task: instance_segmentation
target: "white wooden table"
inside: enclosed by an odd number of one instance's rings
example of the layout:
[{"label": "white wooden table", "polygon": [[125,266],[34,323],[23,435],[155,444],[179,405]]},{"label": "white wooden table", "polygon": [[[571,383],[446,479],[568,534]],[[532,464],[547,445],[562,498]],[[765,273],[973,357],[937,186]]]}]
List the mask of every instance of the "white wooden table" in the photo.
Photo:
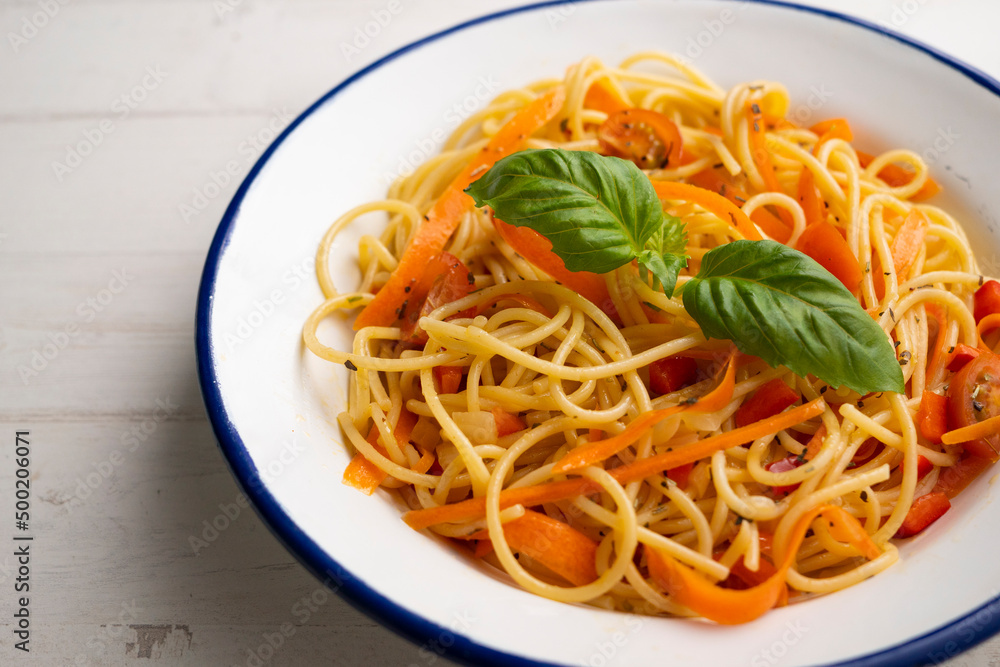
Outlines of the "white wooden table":
[{"label": "white wooden table", "polygon": [[[196,378],[193,338],[194,299],[207,248],[227,202],[274,132],[344,77],[405,43],[480,14],[522,4],[522,0],[464,3],[459,0],[0,0],[0,291],[0,542],[0,664],[81,665],[168,664],[213,665],[443,665],[447,661],[416,649],[322,589],[237,498],[239,493],[208,426]],[[1000,78],[1000,3],[982,0],[811,0],[898,28]],[[12,548],[16,431],[29,431],[31,492],[30,541],[30,654],[15,650],[17,561]],[[950,666],[995,664],[1000,658],[999,638],[953,660]],[[357,38],[367,23],[374,36]]]}]

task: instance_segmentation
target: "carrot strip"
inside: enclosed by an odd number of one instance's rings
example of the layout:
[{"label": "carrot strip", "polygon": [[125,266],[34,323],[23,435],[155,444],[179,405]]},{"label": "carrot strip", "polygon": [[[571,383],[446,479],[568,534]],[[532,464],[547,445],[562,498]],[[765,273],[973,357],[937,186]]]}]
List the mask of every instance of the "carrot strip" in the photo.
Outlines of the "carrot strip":
[{"label": "carrot strip", "polygon": [[787,591],[785,577],[796,559],[798,549],[812,521],[821,516],[832,524],[831,534],[852,544],[869,559],[878,557],[879,551],[857,520],[840,507],[829,505],[822,505],[804,514],[795,525],[791,534],[787,552],[773,574],[763,582],[750,588],[739,590],[721,588],[695,570],[676,561],[672,556],[654,548],[645,547],[650,576],[676,601],[708,619],[721,624],[739,624],[754,620],[773,608]]},{"label": "carrot strip", "polygon": [[803,209],[807,225],[811,225],[816,223],[825,221],[825,210],[824,203],[819,190],[815,184],[815,178],[811,170],[804,167],[800,174],[798,185],[798,200]]},{"label": "carrot strip", "polygon": [[[908,183],[914,178],[913,173],[896,164],[888,164],[876,175],[891,187],[899,187]],[[926,200],[939,193],[943,188],[928,175],[925,184],[910,197],[911,201],[918,202]],[[874,161],[875,156],[861,151],[856,151],[861,168],[865,168]]]},{"label": "carrot strip", "polygon": [[585,271],[575,272],[567,270],[562,260],[552,250],[552,243],[542,235],[529,227],[517,227],[494,217],[494,225],[501,237],[518,253],[535,266],[547,273],[555,280],[571,289],[590,301],[612,316],[612,312],[616,313],[603,277],[597,274]]},{"label": "carrot strip", "polygon": [[565,88],[558,86],[524,107],[493,136],[487,145],[446,188],[427,215],[425,220],[405,250],[396,269],[385,284],[355,320],[354,330],[369,326],[388,326],[405,314],[406,287],[423,276],[430,259],[442,252],[448,240],[459,223],[463,214],[473,205],[473,199],[463,191],[470,183],[502,157],[521,149],[528,137],[552,119],[562,107],[565,99]]},{"label": "carrot strip", "polygon": [[911,267],[924,243],[929,223],[923,213],[915,209],[908,214],[904,223],[896,235],[891,245],[891,250],[895,271],[900,280],[905,280]]},{"label": "carrot strip", "polygon": [[1000,327],[1000,313],[993,313],[983,317],[977,324],[977,329],[979,340],[979,347],[984,350],[991,350],[990,346],[985,342],[984,337],[985,333]]},{"label": "carrot strip", "polygon": [[926,390],[922,394],[920,405],[916,417],[916,421],[919,427],[920,433],[934,444],[940,443],[943,436],[947,430],[948,397]]},{"label": "carrot strip", "polygon": [[683,404],[645,413],[631,422],[624,431],[615,436],[579,447],[569,452],[553,466],[552,473],[557,474],[575,470],[599,463],[621,451],[638,440],[657,424],[670,417],[688,410],[695,412],[713,412],[727,405],[732,398],[735,385],[736,355],[735,349],[731,354],[720,382],[712,391],[691,404]]},{"label": "carrot strip", "polygon": [[836,227],[824,221],[811,224],[801,235],[796,245],[797,249],[815,260],[845,285],[852,293],[856,293],[863,277],[863,273],[860,265],[849,245]]},{"label": "carrot strip", "polygon": [[[539,512],[526,510],[523,516],[503,524],[503,530],[507,543],[513,551],[524,553],[576,586],[583,586],[597,579],[596,558],[597,543],[570,526]],[[474,534],[468,539],[489,540],[489,531],[485,530]]]},{"label": "carrot strip", "polygon": [[622,100],[619,95],[606,84],[604,79],[599,79],[593,83],[587,91],[584,98],[583,107],[596,110],[606,113],[609,117],[632,106]]},{"label": "carrot strip", "polygon": [[[387,475],[383,470],[371,462],[358,451],[346,468],[341,482],[353,487],[370,496],[383,481]],[[402,410],[400,416],[393,433],[400,447],[404,447],[409,441],[410,435],[417,420],[417,416],[407,410]],[[373,425],[366,439],[384,456],[388,457],[387,450],[377,443],[380,435],[378,429]],[[427,463],[427,468],[420,472],[425,472],[433,462],[433,457]]]},{"label": "carrot strip", "polygon": [[[853,132],[847,119],[843,118],[832,118],[817,123],[808,129],[819,136],[816,146],[820,146],[827,141],[834,138],[838,138],[848,142],[853,141]],[[814,146],[813,155],[819,153]]]},{"label": "carrot strip", "polygon": [[925,303],[925,310],[928,316],[937,321],[938,325],[937,335],[932,353],[926,368],[926,386],[934,386],[943,379],[943,370],[951,358],[946,348],[945,334],[948,322],[946,309],[935,303]]},{"label": "carrot strip", "polygon": [[760,107],[752,101],[747,101],[745,108],[752,157],[768,191],[775,192],[782,192],[775,173],[765,141],[765,127]]},{"label": "carrot strip", "polygon": [[[697,173],[687,179],[692,184],[712,191],[726,198],[736,206],[741,208],[748,198],[748,194],[721,176],[715,168],[709,168]],[[780,242],[785,242],[791,237],[792,227],[763,207],[759,207],[751,213],[749,217],[765,233],[770,237]]]},{"label": "carrot strip", "polygon": [[[817,416],[823,412],[825,404],[820,398],[809,403],[794,408],[762,422],[714,436],[692,444],[623,466],[609,470],[609,474],[621,484],[644,479],[660,472],[702,459],[717,451],[746,443],[791,427]],[[554,502],[592,493],[601,488],[599,484],[587,478],[575,478],[521,488],[507,489],[501,492],[499,500],[501,509],[517,504],[530,507],[549,502]],[[404,521],[413,528],[418,530],[440,523],[461,521],[479,518],[485,515],[485,497],[478,497],[439,507],[408,511],[403,517]]]},{"label": "carrot strip", "polygon": [[690,184],[657,180],[651,180],[659,198],[664,199],[686,201],[700,206],[735,227],[746,240],[761,240],[761,236],[755,226],[742,210],[724,197],[712,191]]},{"label": "carrot strip", "polygon": [[952,430],[945,433],[941,436],[941,443],[948,445],[954,445],[969,441],[987,437],[995,434],[1000,431],[1000,415],[995,416],[968,426]]}]

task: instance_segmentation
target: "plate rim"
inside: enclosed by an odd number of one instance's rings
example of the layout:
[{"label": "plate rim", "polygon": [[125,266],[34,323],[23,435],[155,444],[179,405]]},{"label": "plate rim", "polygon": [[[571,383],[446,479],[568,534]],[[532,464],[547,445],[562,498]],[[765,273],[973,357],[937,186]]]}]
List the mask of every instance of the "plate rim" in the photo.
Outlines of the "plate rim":
[{"label": "plate rim", "polygon": [[[220,264],[245,197],[270,157],[291,133],[318,109],[355,82],[409,52],[463,30],[510,16],[555,6],[616,0],[544,0],[475,17],[413,41],[361,68],[328,91],[296,117],[263,152],[244,179],[223,214],[208,251],[196,301],[195,346],[199,384],[216,440],[238,485],[266,526],[294,557],[321,582],[361,612],[418,646],[444,634],[455,638],[443,654],[450,659],[468,665],[514,665],[518,667],[564,667],[556,663],[542,662],[482,645],[461,634],[411,612],[357,579],[314,541],[290,517],[264,483],[225,407],[216,371],[210,327],[215,287]],[[866,655],[839,662],[825,663],[822,667],[858,667],[870,665],[897,667],[926,662],[932,654],[944,651],[950,659],[1000,632],[1000,594],[959,618],[906,641]],[[806,6],[782,0],[719,0],[724,2],[765,5],[814,14],[830,19],[845,22],[887,37],[934,58],[1000,98],[1000,83],[986,73],[930,45],[870,21],[825,8]],[[972,641],[962,637],[965,623],[985,613],[987,621],[979,623]]]}]

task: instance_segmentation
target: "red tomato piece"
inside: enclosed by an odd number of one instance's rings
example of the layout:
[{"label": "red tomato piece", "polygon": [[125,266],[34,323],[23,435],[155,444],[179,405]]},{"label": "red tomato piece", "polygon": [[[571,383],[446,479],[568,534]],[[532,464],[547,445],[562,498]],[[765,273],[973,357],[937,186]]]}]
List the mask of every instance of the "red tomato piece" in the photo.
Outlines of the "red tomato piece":
[{"label": "red tomato piece", "polygon": [[968,363],[980,355],[980,350],[963,344],[958,344],[951,353],[949,359],[947,366],[948,370],[955,372],[959,371]]},{"label": "red tomato piece", "polygon": [[[934,467],[930,460],[922,455],[918,455],[917,460],[917,470],[918,480],[919,480],[926,476]],[[902,462],[899,469],[904,470],[904,464]]]},{"label": "red tomato piece", "polygon": [[598,130],[598,137],[603,152],[632,161],[641,169],[650,169],[680,165],[682,137],[678,128],[667,116],[652,110],[631,107],[609,117]]},{"label": "red tomato piece", "polygon": [[498,407],[491,410],[497,426],[498,437],[501,437],[526,429],[526,424],[518,415],[509,413]]},{"label": "red tomato piece", "polygon": [[894,537],[899,538],[906,538],[920,533],[946,513],[952,507],[946,494],[939,492],[932,492],[915,499],[902,525],[897,532]]},{"label": "red tomato piece", "polygon": [[[948,391],[948,423],[951,430],[975,424],[1000,414],[1000,356],[989,352],[983,352],[977,357],[968,363],[952,377]],[[991,435],[962,443],[964,450],[972,455],[986,458],[995,462],[1000,456],[1000,432]]]},{"label": "red tomato piece", "polygon": [[989,280],[975,292],[974,299],[974,316],[977,323],[986,316],[993,313],[1000,313],[1000,282],[993,280]]},{"label": "red tomato piece", "polygon": [[776,378],[760,387],[753,395],[742,404],[735,414],[735,423],[737,427],[742,427],[773,416],[778,414],[799,400],[799,395],[795,392],[780,378]]},{"label": "red tomato piece", "polygon": [[[418,325],[419,318],[428,315],[436,309],[470,294],[475,288],[473,275],[461,260],[447,252],[442,252],[430,265],[429,270],[440,270],[419,309],[409,308],[401,324],[402,340],[406,342],[424,344],[428,339],[427,335]],[[454,317],[459,318],[473,317],[476,312],[475,307],[458,312]]]},{"label": "red tomato piece", "polygon": [[463,376],[463,367],[455,366],[438,366],[433,369],[434,376],[440,394],[453,394],[458,392]]},{"label": "red tomato piece", "polygon": [[695,382],[698,374],[697,362],[691,357],[675,356],[655,361],[649,366],[650,384],[652,390],[661,395],[671,393]]},{"label": "red tomato piece", "polygon": [[666,474],[669,479],[673,481],[683,490],[687,487],[689,476],[693,468],[693,463],[689,463],[667,470]]}]

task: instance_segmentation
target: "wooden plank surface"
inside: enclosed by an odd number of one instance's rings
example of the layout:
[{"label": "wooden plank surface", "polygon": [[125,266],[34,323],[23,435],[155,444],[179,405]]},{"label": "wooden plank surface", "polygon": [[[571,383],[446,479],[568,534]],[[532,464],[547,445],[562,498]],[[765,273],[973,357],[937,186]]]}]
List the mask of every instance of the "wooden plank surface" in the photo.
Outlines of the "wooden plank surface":
[{"label": "wooden plank surface", "polygon": [[[290,556],[241,499],[208,425],[196,381],[193,345],[194,300],[206,251],[226,204],[269,135],[347,75],[405,43],[476,15],[521,4],[517,1],[399,0],[402,10],[357,54],[341,47],[387,3],[380,0],[73,0],[0,0],[0,84],[0,202],[0,439],[30,429],[33,449],[33,630],[30,657],[13,650],[10,608],[16,563],[11,553],[0,557],[0,664],[81,665],[444,665],[449,661],[409,644],[330,594]],[[1000,10],[987,1],[814,1],[897,27],[998,75],[1000,55],[993,32]],[[994,640],[947,663],[956,667],[1000,662],[1000,640]],[[234,177],[192,214],[186,209],[229,161],[237,164]],[[0,489],[13,488],[13,453],[0,447]],[[99,136],[91,153],[72,165],[66,147]],[[59,7],[42,24],[43,5]],[[964,32],[940,30],[960,20]],[[225,530],[207,530],[213,520]],[[0,538],[11,536],[5,522]]]}]

